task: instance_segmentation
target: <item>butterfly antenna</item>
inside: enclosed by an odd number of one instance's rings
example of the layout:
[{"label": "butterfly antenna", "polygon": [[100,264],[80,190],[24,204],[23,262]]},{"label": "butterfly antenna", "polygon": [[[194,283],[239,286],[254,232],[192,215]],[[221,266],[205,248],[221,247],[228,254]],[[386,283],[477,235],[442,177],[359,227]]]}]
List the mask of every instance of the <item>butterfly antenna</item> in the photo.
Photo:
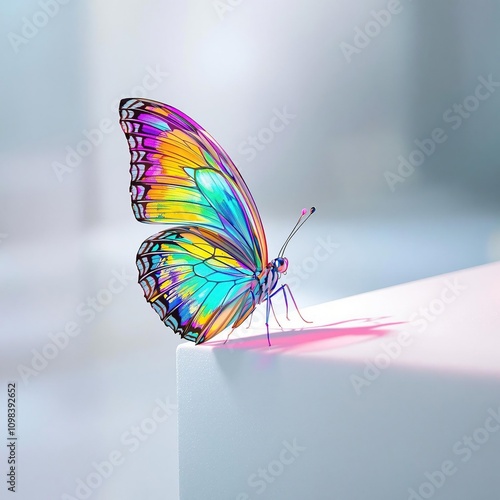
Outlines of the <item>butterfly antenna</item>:
[{"label": "butterfly antenna", "polygon": [[278,257],[282,257],[288,244],[292,238],[309,218],[316,210],[316,207],[311,207],[308,211],[306,208],[302,209],[300,217],[287,238],[284,243],[279,252]]}]

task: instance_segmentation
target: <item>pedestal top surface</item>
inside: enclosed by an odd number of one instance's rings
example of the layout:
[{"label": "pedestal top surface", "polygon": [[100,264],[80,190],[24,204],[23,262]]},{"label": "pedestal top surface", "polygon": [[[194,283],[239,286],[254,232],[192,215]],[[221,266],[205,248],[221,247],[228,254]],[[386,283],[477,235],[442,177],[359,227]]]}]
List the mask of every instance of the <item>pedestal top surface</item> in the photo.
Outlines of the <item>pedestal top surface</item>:
[{"label": "pedestal top surface", "polygon": [[205,344],[197,345],[187,342],[178,347],[179,351],[192,350],[207,354],[207,350],[236,349],[262,356],[297,356],[326,358],[336,362],[365,363],[378,357],[390,356],[393,366],[444,371],[460,371],[500,377],[500,262],[486,265],[395,286],[325,303],[302,310],[302,315],[314,323],[305,324],[290,306],[290,322],[278,314],[283,332],[272,319],[271,338],[272,346],[268,347],[262,318],[250,329],[240,328],[233,333],[225,345],[226,331]]}]

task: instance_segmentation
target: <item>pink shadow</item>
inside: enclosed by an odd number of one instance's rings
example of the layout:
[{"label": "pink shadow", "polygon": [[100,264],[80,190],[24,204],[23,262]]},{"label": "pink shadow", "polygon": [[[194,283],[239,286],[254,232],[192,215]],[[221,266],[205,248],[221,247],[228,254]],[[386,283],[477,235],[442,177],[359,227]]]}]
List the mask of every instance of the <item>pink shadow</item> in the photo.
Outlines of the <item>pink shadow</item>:
[{"label": "pink shadow", "polygon": [[323,348],[337,348],[385,336],[391,331],[391,327],[405,322],[399,321],[383,321],[390,317],[379,317],[375,318],[369,318],[351,319],[329,324],[305,326],[299,329],[293,329],[283,332],[275,329],[270,333],[271,347],[267,345],[267,337],[265,333],[244,338],[229,339],[226,345],[222,339],[201,344],[219,349],[260,350],[273,353],[285,351],[298,351],[303,352],[316,351]]}]

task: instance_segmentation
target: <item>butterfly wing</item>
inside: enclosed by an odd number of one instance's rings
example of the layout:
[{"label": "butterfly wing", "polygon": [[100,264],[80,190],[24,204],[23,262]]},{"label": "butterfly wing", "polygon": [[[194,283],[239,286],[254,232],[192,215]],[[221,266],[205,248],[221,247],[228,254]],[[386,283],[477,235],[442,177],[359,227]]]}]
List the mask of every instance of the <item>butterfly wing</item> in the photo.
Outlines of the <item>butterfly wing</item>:
[{"label": "butterfly wing", "polygon": [[120,104],[120,122],[128,140],[131,157],[131,184],[132,204],[135,216],[140,222],[203,226],[227,234],[229,238],[239,242],[247,255],[247,265],[252,261],[259,270],[268,263],[266,240],[261,220],[254,201],[242,177],[229,157],[215,140],[196,122],[177,109],[155,101],[131,98],[122,100]]},{"label": "butterfly wing", "polygon": [[241,251],[233,241],[210,229],[193,226],[183,226],[163,231],[147,239],[138,251],[137,262],[139,273],[139,281],[147,299],[165,323],[183,338],[200,343],[210,339],[231,324],[248,316],[255,306],[252,289],[257,282],[254,273],[241,259]]}]

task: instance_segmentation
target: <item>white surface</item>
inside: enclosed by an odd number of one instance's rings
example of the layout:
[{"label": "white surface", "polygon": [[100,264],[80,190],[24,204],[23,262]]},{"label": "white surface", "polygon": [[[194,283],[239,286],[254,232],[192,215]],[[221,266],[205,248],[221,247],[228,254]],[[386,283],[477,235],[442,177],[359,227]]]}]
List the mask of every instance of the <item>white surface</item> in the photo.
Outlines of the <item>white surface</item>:
[{"label": "white surface", "polygon": [[[203,345],[181,344],[177,351],[179,419],[180,500],[240,499],[258,498],[281,499],[409,499],[430,498],[456,500],[493,500],[500,491],[500,427],[494,417],[500,419],[500,264],[496,263],[372,292],[310,308],[303,312],[316,323],[301,330],[272,333],[273,346],[268,349],[264,334],[232,339],[224,346],[219,339]],[[295,442],[301,448],[295,457],[285,449]],[[303,324],[293,322],[291,326],[303,328]]]}]

